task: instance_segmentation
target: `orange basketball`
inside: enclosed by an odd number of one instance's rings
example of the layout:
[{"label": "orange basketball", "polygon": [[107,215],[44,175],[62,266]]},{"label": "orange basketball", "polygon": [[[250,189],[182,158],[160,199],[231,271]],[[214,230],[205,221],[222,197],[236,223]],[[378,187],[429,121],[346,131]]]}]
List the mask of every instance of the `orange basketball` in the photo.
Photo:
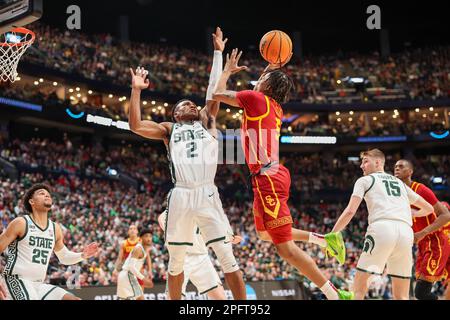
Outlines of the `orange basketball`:
[{"label": "orange basketball", "polygon": [[292,52],[292,42],[289,36],[285,33],[276,29],[265,34],[262,38],[259,46],[262,57],[268,62],[272,64],[283,64],[288,59]]}]

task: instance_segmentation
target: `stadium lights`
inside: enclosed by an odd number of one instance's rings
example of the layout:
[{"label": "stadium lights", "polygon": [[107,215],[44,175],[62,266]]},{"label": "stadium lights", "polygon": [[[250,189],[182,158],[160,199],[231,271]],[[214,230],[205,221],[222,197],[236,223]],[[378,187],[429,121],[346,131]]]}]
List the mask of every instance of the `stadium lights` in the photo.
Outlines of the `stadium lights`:
[{"label": "stadium lights", "polygon": [[44,81],[43,77],[42,79],[41,77],[39,80],[40,83],[43,83]]},{"label": "stadium lights", "polygon": [[156,111],[155,107],[154,109],[153,107],[152,112],[155,113]]},{"label": "stadium lights", "polygon": [[37,85],[35,86],[39,85],[39,82],[38,81],[34,81],[34,85]]},{"label": "stadium lights", "polygon": [[377,117],[373,117],[373,120],[376,121],[377,121]]},{"label": "stadium lights", "polygon": [[[159,105],[157,109],[159,110],[162,110],[162,107],[160,106]],[[197,107],[198,110],[200,107]]]},{"label": "stadium lights", "polygon": [[337,80],[337,84],[341,84],[343,82],[341,80]]},{"label": "stadium lights", "polygon": [[438,113],[435,113],[434,116],[437,117],[438,117]]},{"label": "stadium lights", "polygon": [[113,98],[113,95],[111,94],[110,93],[108,97],[110,98]]},{"label": "stadium lights", "polygon": [[80,88],[78,87],[76,87],[76,91],[79,92],[80,90]]},{"label": "stadium lights", "polygon": [[168,107],[168,103],[164,103],[164,107]]},{"label": "stadium lights", "polygon": [[147,101],[143,101],[143,105],[147,105]]},{"label": "stadium lights", "polygon": [[147,120],[151,120],[151,116],[149,114],[147,117]]},{"label": "stadium lights", "polygon": [[157,103],[154,101],[152,101],[151,104],[154,105]]},{"label": "stadium lights", "polygon": [[74,91],[71,87],[69,90],[70,93],[73,93]]},{"label": "stadium lights", "polygon": [[91,90],[89,90],[88,93],[90,95],[94,92]]},{"label": "stadium lights", "polygon": [[239,113],[242,114],[243,114],[243,110],[239,110]]},{"label": "stadium lights", "polygon": [[422,117],[425,118],[428,116],[425,114],[423,114]]},{"label": "stadium lights", "polygon": [[288,131],[292,132],[292,127],[290,125],[288,128]]},{"label": "stadium lights", "polygon": [[354,120],[351,118],[352,117],[348,118],[349,122],[352,122]]},{"label": "stadium lights", "polygon": [[397,115],[395,114],[392,116],[395,120],[397,117]]},{"label": "stadium lights", "polygon": [[343,120],[340,118],[338,118],[337,121],[340,122]]},{"label": "stadium lights", "polygon": [[232,118],[235,119],[236,119],[236,115],[233,115]]},{"label": "stadium lights", "polygon": [[417,108],[415,110],[416,113],[420,112],[420,110],[421,109]]},{"label": "stadium lights", "polygon": [[78,98],[81,98],[81,94],[79,92],[77,95]]},{"label": "stadium lights", "polygon": [[384,110],[380,110],[380,114],[384,114]]},{"label": "stadium lights", "polygon": [[70,100],[75,100],[75,97],[71,96],[70,95]]},{"label": "stadium lights", "polygon": [[53,86],[57,86],[59,84],[57,82],[53,82]]},{"label": "stadium lights", "polygon": [[[230,113],[231,111],[228,107],[226,110],[227,113]],[[449,114],[450,114],[450,113],[449,112]]]},{"label": "stadium lights", "polygon": [[349,114],[352,115],[355,113],[352,111],[350,111]]},{"label": "stadium lights", "polygon": [[434,111],[434,109],[435,108],[431,107],[430,106],[429,111]]},{"label": "stadium lights", "polygon": [[20,81],[21,79],[21,77],[17,77],[16,80],[16,81]]},{"label": "stadium lights", "polygon": [[238,81],[237,84],[237,86],[241,86],[241,81]]},{"label": "stadium lights", "polygon": [[339,116],[340,114],[339,110],[338,112],[337,110],[336,115]]}]

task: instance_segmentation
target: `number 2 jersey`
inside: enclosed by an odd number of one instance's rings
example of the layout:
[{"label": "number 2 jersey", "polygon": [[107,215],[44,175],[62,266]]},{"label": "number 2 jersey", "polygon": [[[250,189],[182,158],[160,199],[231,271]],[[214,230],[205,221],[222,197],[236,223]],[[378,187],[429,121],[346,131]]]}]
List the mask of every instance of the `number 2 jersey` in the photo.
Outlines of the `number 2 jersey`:
[{"label": "number 2 jersey", "polygon": [[41,282],[45,280],[49,263],[56,241],[55,223],[47,219],[47,225],[46,229],[42,229],[33,221],[29,215],[22,216],[26,221],[26,229],[23,237],[17,239],[9,245],[8,249],[7,262],[3,274],[7,276],[16,276],[30,281]]},{"label": "number 2 jersey", "polygon": [[368,219],[369,225],[378,220],[386,220],[403,221],[412,227],[412,217],[410,203],[414,203],[420,197],[399,179],[391,175],[384,172],[377,172],[372,174],[359,178],[354,185],[353,195],[357,196],[365,200],[369,214]]},{"label": "number 2 jersey", "polygon": [[200,121],[195,121],[190,123],[174,123],[171,131],[168,147],[168,156],[170,163],[170,167],[173,183],[181,183],[189,185],[194,185],[198,183],[207,182],[213,183],[215,178],[218,160],[218,140],[210,134]]}]

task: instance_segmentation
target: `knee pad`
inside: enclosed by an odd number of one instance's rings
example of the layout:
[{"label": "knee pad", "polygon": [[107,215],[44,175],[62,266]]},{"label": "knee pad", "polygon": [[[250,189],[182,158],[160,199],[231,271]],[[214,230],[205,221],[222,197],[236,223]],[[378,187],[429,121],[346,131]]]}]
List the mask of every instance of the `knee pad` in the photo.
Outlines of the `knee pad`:
[{"label": "knee pad", "polygon": [[169,256],[168,273],[173,276],[176,276],[182,273],[184,269],[184,265],[186,252],[187,248],[184,246],[168,246]]},{"label": "knee pad", "polygon": [[436,295],[431,292],[432,290],[433,283],[426,281],[422,280],[418,280],[416,283],[415,290],[415,297],[419,300],[437,300],[438,298]]},{"label": "knee pad", "polygon": [[239,267],[233,253],[233,251],[231,243],[229,243],[225,244],[224,242],[220,241],[221,242],[217,242],[210,245],[217,257],[224,273],[231,273],[236,271],[239,270]]}]

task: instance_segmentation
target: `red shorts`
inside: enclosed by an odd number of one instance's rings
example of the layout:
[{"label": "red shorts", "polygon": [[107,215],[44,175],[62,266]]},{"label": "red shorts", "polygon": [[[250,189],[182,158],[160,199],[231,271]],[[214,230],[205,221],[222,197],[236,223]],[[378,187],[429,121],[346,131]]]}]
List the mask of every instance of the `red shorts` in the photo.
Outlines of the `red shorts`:
[{"label": "red shorts", "polygon": [[[447,261],[445,276],[445,280],[444,280],[447,285],[450,285],[450,255]],[[450,225],[445,226],[442,231],[443,233],[447,238],[449,250],[450,250]]]},{"label": "red shorts", "polygon": [[419,279],[431,282],[439,281],[448,278],[448,274],[450,271],[450,245],[448,236],[444,232],[438,231],[426,237],[418,243],[418,249],[416,263],[416,279]]},{"label": "red shorts", "polygon": [[253,211],[255,224],[257,231],[267,231],[271,237],[274,244],[279,244],[293,240],[292,235],[292,224],[293,222],[288,205],[290,186],[291,180],[289,171],[283,165],[276,165],[265,172],[252,178],[252,184],[254,196]]}]

